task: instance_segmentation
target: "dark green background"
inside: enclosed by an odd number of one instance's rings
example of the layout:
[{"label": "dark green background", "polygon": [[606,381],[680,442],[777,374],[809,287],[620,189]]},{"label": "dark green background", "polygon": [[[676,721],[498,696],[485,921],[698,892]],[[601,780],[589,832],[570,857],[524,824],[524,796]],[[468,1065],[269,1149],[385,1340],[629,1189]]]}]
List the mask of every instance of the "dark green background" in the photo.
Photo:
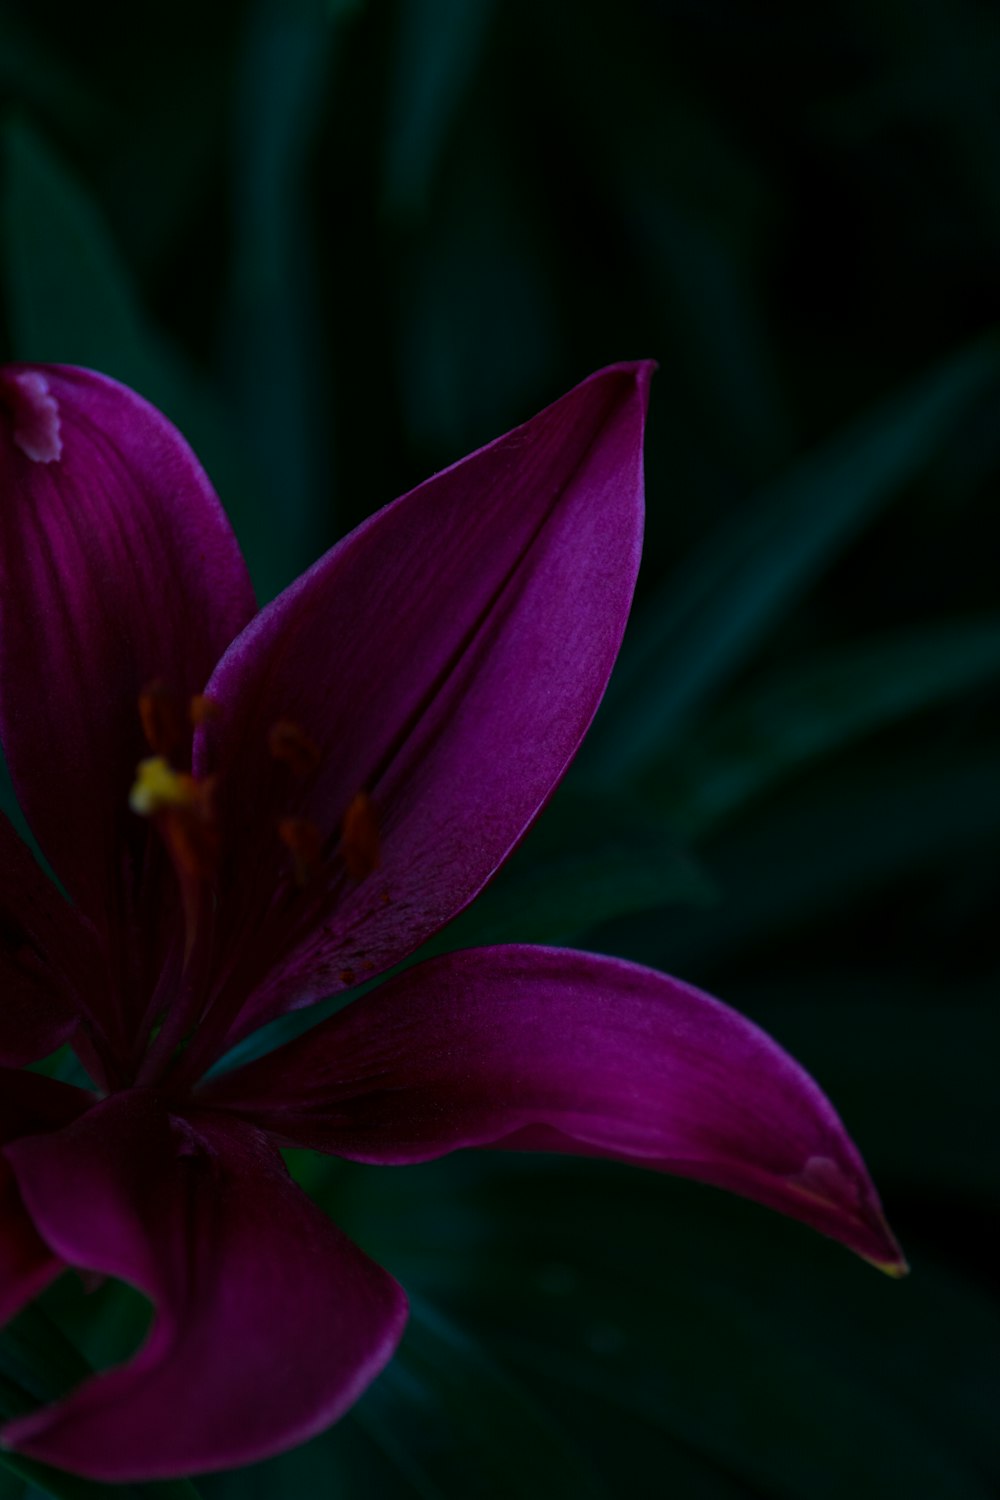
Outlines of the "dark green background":
[{"label": "dark green background", "polygon": [[[398,1359],[340,1427],[296,1454],[196,1486],[207,1497],[779,1497],[783,1500],[988,1500],[997,1494],[997,981],[1000,386],[1000,9],[974,0],[832,0],[824,5],[642,0],[269,0],[125,7],[5,3],[0,10],[2,341],[7,356],[87,363],[129,380],[178,421],[205,460],[244,543],[262,598],[274,593],[337,536],[396,493],[520,420],[604,361],[658,357],[648,444],[648,543],[640,596],[619,672],[586,752],[533,837],[449,943],[515,938],[583,943],[682,973],[759,1018],[816,1073],[860,1142],[914,1267],[895,1285],[802,1228],[710,1191],[603,1164],[474,1156],[381,1174],[303,1158],[295,1167],[318,1197],[413,1293],[414,1319]],[[60,1289],[0,1343],[0,1397],[35,1400],[73,1377],[80,1359],[58,1329],[104,1360],[132,1310],[111,1297],[87,1338],[71,1290]],[[94,1499],[104,1489],[48,1476],[52,1494]],[[38,1491],[6,1471],[2,1500]]]}]

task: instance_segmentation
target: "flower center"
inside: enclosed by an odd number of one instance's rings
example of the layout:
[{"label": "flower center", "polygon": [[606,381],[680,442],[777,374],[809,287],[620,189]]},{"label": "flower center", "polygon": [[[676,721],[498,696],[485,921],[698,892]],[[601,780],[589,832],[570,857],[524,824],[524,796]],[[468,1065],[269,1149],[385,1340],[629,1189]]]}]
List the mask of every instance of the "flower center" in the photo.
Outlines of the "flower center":
[{"label": "flower center", "polygon": [[214,781],[199,782],[191,774],[174,771],[163,756],[153,756],[140,762],[128,802],[133,811],[143,816],[157,818],[173,858],[189,876],[203,878],[213,873],[218,851],[218,833],[213,804]]},{"label": "flower center", "polygon": [[[191,730],[212,717],[217,710],[211,699],[202,694],[189,699],[185,715],[180,698],[159,680],[148,685],[139,697],[139,716],[152,754],[139,762],[128,802],[135,814],[154,820],[166,844],[182,887],[189,924],[194,922],[198,912],[197,887],[217,874],[220,848],[220,830],[215,808],[217,777],[201,779],[171,763],[187,750]],[[300,889],[317,884],[330,849],[316,823],[299,814],[297,793],[290,786],[286,814],[275,821],[276,839],[287,851],[292,879]],[[344,813],[337,849],[350,880],[360,883],[378,867],[380,857],[378,826],[372,802],[366,791],[358,791]],[[286,767],[293,782],[308,783],[321,764],[321,752],[315,741],[294,721],[282,719],[272,724],[266,739],[271,758]],[[195,936],[192,927],[188,933],[188,952]]]},{"label": "flower center", "polygon": [[152,1040],[139,1075],[144,1083],[164,1075],[193,1081],[225,1044],[227,1030],[256,978],[280,960],[282,949],[317,922],[344,879],[359,885],[377,869],[380,859],[379,829],[371,797],[363,790],[353,795],[337,828],[322,827],[305,814],[323,801],[315,779],[323,758],[318,744],[295,721],[280,719],[266,733],[266,752],[276,767],[271,777],[264,776],[255,795],[273,810],[273,856],[260,847],[254,859],[274,868],[271,897],[265,895],[266,878],[258,887],[236,949],[230,952],[231,932],[225,932],[221,956],[212,952],[219,929],[224,825],[227,821],[220,791],[222,773],[198,777],[189,770],[192,729],[212,718],[218,709],[209,697],[197,696],[186,704],[159,681],[144,688],[137,706],[150,754],[138,763],[128,802],[134,813],[153,822],[169,854],[182,895],[185,941],[177,995],[161,1016],[162,1027]]}]

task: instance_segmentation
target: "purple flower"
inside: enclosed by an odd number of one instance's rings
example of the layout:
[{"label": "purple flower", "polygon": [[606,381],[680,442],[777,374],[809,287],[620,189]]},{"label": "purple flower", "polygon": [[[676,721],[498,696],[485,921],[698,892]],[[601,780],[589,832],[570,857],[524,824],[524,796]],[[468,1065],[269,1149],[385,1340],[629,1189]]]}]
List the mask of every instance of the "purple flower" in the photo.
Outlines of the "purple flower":
[{"label": "purple flower", "polygon": [[[517,844],[559,782],[597,709],[619,646],[638,568],[642,498],[641,439],[651,365],[604,369],[528,423],[428,481],[364,523],[259,614],[234,537],[195,457],[164,418],[128,389],[81,369],[12,367],[0,376],[0,728],[20,803],[68,901],[5,822],[0,827],[0,1319],[8,1318],[67,1266],[135,1284],[155,1303],[153,1331],[135,1358],[2,1429],[1,1440],[22,1453],[103,1480],[158,1478],[246,1463],[308,1438],[340,1416],[393,1354],[405,1321],[405,1296],[288,1178],[278,1147],[299,1144],[367,1163],[417,1163],[469,1145],[607,1156],[719,1185],[801,1219],[894,1273],[904,1266],[860,1157],[817,1085],[759,1029],[693,987],[623,962],[570,951],[504,947],[450,954],[409,969],[278,1051],[206,1081],[205,1071],[241,1038],[276,1017],[389,970],[469,903]],[[85,1091],[22,1069],[69,1041],[97,1086]]]}]

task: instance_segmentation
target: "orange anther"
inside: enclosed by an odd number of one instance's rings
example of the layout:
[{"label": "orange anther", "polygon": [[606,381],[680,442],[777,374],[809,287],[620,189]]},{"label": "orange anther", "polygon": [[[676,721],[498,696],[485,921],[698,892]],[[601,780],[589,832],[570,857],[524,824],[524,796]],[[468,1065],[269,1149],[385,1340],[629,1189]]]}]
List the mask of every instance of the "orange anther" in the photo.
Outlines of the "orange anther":
[{"label": "orange anther", "polygon": [[289,720],[279,720],[271,726],[268,735],[268,743],[271,755],[277,760],[285,762],[295,776],[306,776],[317,768],[321,757],[319,747],[297,724]]},{"label": "orange anther", "polygon": [[350,876],[355,881],[361,882],[378,867],[380,854],[378,826],[374,808],[370,796],[364,791],[359,791],[348,805],[343,821],[340,847]]},{"label": "orange anther", "polygon": [[185,727],[181,705],[177,697],[160,678],[145,686],[140,694],[138,707],[144,734],[151,750],[156,755],[168,758],[182,745],[185,737]]},{"label": "orange anther", "polygon": [[322,864],[322,837],[316,825],[304,818],[288,817],[279,821],[278,828],[279,837],[291,855],[294,875],[298,885],[303,888],[316,876]]},{"label": "orange anther", "polygon": [[199,727],[216,716],[218,712],[218,706],[213,699],[203,694],[196,694],[189,699],[188,714],[191,725],[195,727]]}]

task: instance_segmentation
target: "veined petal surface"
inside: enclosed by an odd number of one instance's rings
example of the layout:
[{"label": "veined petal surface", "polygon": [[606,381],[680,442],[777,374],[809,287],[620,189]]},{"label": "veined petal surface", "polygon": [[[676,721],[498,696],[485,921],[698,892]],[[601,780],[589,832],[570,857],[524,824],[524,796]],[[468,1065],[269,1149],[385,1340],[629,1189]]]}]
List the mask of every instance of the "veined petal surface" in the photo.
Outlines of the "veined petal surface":
[{"label": "veined petal surface", "polygon": [[[619,647],[635,583],[642,529],[642,435],[651,365],[614,366],[593,376],[526,424],[434,477],[365,522],[257,617],[224,657],[207,690],[218,708],[196,744],[196,766],[218,776],[225,860],[219,942],[231,965],[220,1013],[232,1039],[276,1014],[385,970],[465,906],[495,871],[552,793],[598,707]],[[299,896],[275,826],[289,814],[316,828],[323,866]],[[344,820],[360,792],[368,797],[378,852],[365,870],[345,847]],[[315,765],[299,775],[266,753],[274,725],[291,726],[314,751]]]},{"label": "veined petal surface", "polygon": [[405,1321],[406,1301],[398,1285],[335,1228],[291,1181],[276,1150],[260,1131],[206,1112],[180,1117],[155,1094],[134,1090],[110,1098],[62,1133],[18,1141],[7,1149],[26,1203],[41,1236],[66,1263],[119,1277],[143,1290],[157,1307],[148,1341],[130,1362],[92,1378],[61,1401],[7,1424],[0,1438],[22,1453],[91,1478],[113,1481],[165,1478],[246,1464],[307,1439],[331,1423],[358,1397],[394,1352]]},{"label": "veined petal surface", "polygon": [[70,367],[10,366],[0,372],[0,733],[20,801],[42,849],[71,895],[102,932],[122,933],[134,915],[129,890],[141,882],[149,829],[128,810],[128,796],[139,757],[149,753],[140,729],[138,695],[151,681],[160,680],[183,701],[202,690],[219,655],[252,614],[255,602],[240,552],[211,486],[184,439],[163,416],[133,392],[102,375]]},{"label": "veined petal surface", "polygon": [[31,1063],[55,1051],[74,1030],[85,1011],[84,996],[92,989],[99,962],[94,935],[49,879],[5,816],[0,812],[0,1065],[17,1066]]},{"label": "veined petal surface", "polygon": [[892,1272],[905,1269],[863,1162],[828,1100],[803,1069],[760,1029],[734,1011],[687,984],[622,961],[575,952],[527,947],[499,947],[451,954],[417,965],[281,1049],[206,1085],[206,1097],[241,1113],[288,1141],[366,1162],[397,1164],[425,1161],[462,1147],[485,1146],[606,1156],[721,1186],[803,1221]]}]

